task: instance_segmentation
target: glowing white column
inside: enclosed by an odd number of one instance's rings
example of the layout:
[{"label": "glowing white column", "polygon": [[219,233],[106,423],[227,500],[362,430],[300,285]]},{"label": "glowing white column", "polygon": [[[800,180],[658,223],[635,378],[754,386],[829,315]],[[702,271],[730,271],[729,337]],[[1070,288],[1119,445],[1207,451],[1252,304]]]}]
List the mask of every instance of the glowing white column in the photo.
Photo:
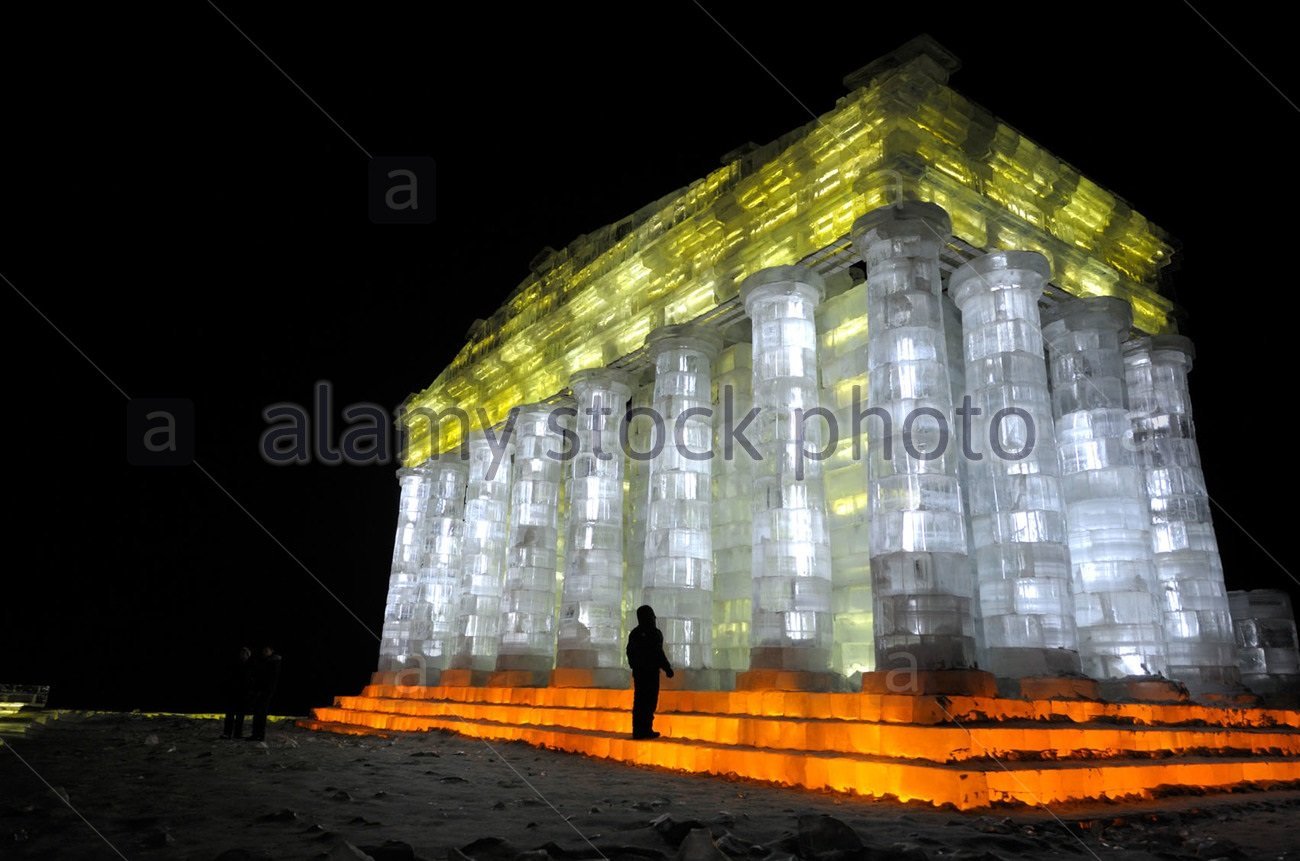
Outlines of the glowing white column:
[{"label": "glowing white column", "polygon": [[1162,586],[1164,630],[1169,654],[1168,675],[1196,692],[1227,693],[1239,688],[1241,682],[1227,593],[1193,421],[1188,383],[1194,352],[1191,341],[1175,334],[1133,339],[1125,345],[1124,357],[1134,441],[1146,475],[1156,572]]},{"label": "glowing white column", "polygon": [[568,425],[568,419],[552,413],[562,405],[533,404],[518,408],[513,435],[515,449],[508,530],[506,572],[501,609],[501,638],[496,669],[545,672],[554,665],[558,533],[557,522],[565,443],[558,429]]},{"label": "glowing white column", "polygon": [[654,425],[643,411],[651,406],[653,399],[653,381],[635,387],[628,413],[635,415],[625,426],[627,456],[625,462],[625,480],[624,531],[625,537],[623,595],[622,607],[623,625],[621,640],[625,642],[630,630],[637,626],[636,610],[643,602],[642,590],[649,475],[649,454]]},{"label": "glowing white column", "polygon": [[499,430],[493,443],[480,431],[471,435],[468,441],[469,465],[465,510],[465,527],[456,636],[451,663],[451,668],[487,671],[495,668],[499,642],[500,608],[506,556],[506,530],[510,497],[511,461],[513,447]]},{"label": "glowing white column", "polygon": [[420,620],[428,619],[427,636],[423,638],[422,649],[426,670],[442,670],[448,667],[453,647],[459,604],[459,588],[464,527],[464,503],[469,464],[459,459],[459,452],[451,452],[438,459],[427,460],[425,467],[429,475],[429,491],[420,564]]},{"label": "glowing white column", "polygon": [[412,658],[421,653],[419,644],[411,645],[419,603],[420,552],[423,546],[422,532],[429,494],[429,476],[426,470],[417,467],[398,469],[397,474],[400,487],[399,511],[384,620],[378,670],[382,672],[401,670],[409,666]]},{"label": "glowing white column", "polygon": [[968,262],[950,276],[948,290],[962,311],[967,396],[972,397],[971,450],[983,456],[968,459],[968,496],[976,570],[979,613],[983,624],[985,668],[1004,678],[1080,672],[1066,520],[1038,303],[1051,270],[1045,257],[1035,252],[996,251]]},{"label": "glowing white column", "polygon": [[619,668],[623,660],[622,623],[624,456],[619,443],[619,429],[631,394],[626,374],[612,369],[594,369],[577,372],[570,380],[577,411],[575,426],[579,448],[570,463],[566,464],[568,505],[562,602],[559,625],[557,666],[569,668]]},{"label": "glowing white column", "polygon": [[1083,672],[1099,680],[1165,674],[1168,661],[1161,609],[1160,588],[1153,563],[1150,523],[1144,472],[1133,448],[1120,343],[1132,325],[1131,309],[1125,301],[1110,296],[1070,300],[1048,310],[1043,332],[1049,350],[1053,405],[1068,525],[1074,599]]},{"label": "glowing white column", "polygon": [[702,669],[712,660],[713,568],[711,533],[713,430],[711,403],[712,364],[721,348],[721,338],[708,330],[687,324],[659,328],[647,338],[647,352],[655,367],[653,409],[663,423],[662,445],[650,464],[643,583],[644,602],[654,608],[664,639],[665,654],[676,669]]},{"label": "glowing white column", "polygon": [[874,210],[854,223],[853,234],[868,271],[868,405],[887,415],[866,417],[871,518],[870,544],[877,670],[971,668],[976,662],[973,613],[974,577],[969,558],[953,425],[954,415],[941,294],[939,254],[951,230],[948,214],[934,204],[906,202]]},{"label": "glowing white column", "polygon": [[754,600],[750,640],[750,669],[777,669],[820,672],[829,670],[832,646],[831,566],[821,461],[806,456],[804,451],[823,452],[826,442],[825,422],[817,417],[802,419],[819,406],[818,363],[815,311],[826,290],[820,276],[803,266],[782,266],[762,270],[747,278],[739,290],[752,326],[753,399],[760,413],[750,427],[762,461],[756,465],[754,486],[753,549]]}]

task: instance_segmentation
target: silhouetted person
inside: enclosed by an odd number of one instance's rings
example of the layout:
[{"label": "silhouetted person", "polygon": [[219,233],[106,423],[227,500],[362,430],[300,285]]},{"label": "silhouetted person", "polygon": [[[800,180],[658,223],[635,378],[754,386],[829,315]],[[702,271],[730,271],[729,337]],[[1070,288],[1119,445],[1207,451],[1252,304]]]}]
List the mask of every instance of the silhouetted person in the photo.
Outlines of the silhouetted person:
[{"label": "silhouetted person", "polygon": [[282,657],[270,646],[264,646],[259,657],[253,661],[251,670],[250,695],[251,712],[253,717],[251,732],[248,741],[261,741],[265,739],[265,727],[270,705],[278,680]]},{"label": "silhouetted person", "polygon": [[659,694],[659,673],[661,669],[672,679],[674,672],[664,652],[662,632],[656,627],[654,610],[648,605],[643,605],[637,609],[638,625],[630,632],[625,652],[633,675],[634,693],[632,712],[632,734],[634,739],[649,739],[659,737],[659,733],[653,730],[653,722]]},{"label": "silhouetted person", "polygon": [[222,739],[238,739],[242,737],[243,727],[249,698],[251,665],[250,660],[252,653],[249,647],[245,646],[240,648],[237,654],[227,665],[223,682],[223,692],[226,702],[226,711]]}]

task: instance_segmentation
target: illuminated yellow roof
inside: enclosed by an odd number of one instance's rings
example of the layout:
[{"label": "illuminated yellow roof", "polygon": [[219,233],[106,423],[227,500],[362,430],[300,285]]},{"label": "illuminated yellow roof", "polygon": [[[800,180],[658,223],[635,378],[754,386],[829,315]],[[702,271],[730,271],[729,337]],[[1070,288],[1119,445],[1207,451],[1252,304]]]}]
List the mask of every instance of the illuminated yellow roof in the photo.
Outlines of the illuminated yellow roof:
[{"label": "illuminated yellow roof", "polygon": [[[1052,263],[1053,283],[1074,295],[1115,295],[1131,302],[1136,327],[1151,334],[1167,330],[1172,304],[1156,291],[1157,274],[1173,253],[1165,233],[1120,199],[947,86],[948,67],[941,47],[921,41],[905,47],[878,71],[871,65],[856,77],[863,82],[815,121],[734,160],[700,180],[546,257],[491,318],[476,326],[467,344],[429,387],[411,397],[403,407],[436,413],[458,406],[473,417],[481,406],[491,424],[502,420],[513,405],[548,399],[564,388],[573,371],[606,365],[641,348],[647,334],[658,326],[691,321],[736,298],[739,283],[756,269],[798,262],[831,246],[844,245],[852,221],[872,208],[904,198],[932,201],[950,212],[955,237],[975,247],[1038,250]],[[458,423],[444,421],[434,441],[427,420],[408,417],[407,466],[459,444]]]}]

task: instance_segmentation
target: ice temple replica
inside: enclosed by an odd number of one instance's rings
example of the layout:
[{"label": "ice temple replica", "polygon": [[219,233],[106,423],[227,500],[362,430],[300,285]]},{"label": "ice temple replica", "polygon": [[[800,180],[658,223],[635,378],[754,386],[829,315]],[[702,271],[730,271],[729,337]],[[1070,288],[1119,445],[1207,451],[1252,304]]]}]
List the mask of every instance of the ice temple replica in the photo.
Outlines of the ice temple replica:
[{"label": "ice temple replica", "polygon": [[[372,684],[303,722],[316,729],[361,733],[448,729],[487,739],[511,739],[636,763],[958,806],[1148,795],[1163,788],[1269,786],[1300,780],[1296,626],[1284,592],[1227,593],[1195,435],[1188,383],[1194,355],[1157,283],[1173,251],[1165,234],[1126,203],[948,87],[956,59],[924,37],[848,77],[849,92],[829,113],[767,145],[737,150],[712,174],[538,261],[499,311],[476,324],[454,362],[404,405],[399,515],[379,662]],[[632,741],[624,643],[641,602],[654,606],[676,676],[664,682],[655,741]]]}]

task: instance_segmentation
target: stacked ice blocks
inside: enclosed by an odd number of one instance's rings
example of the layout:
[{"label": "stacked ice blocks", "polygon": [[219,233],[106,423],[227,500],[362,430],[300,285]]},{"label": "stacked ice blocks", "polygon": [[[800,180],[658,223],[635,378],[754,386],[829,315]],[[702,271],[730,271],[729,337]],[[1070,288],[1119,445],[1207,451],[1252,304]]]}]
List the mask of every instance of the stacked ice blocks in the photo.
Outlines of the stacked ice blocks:
[{"label": "stacked ice blocks", "polygon": [[728,453],[726,435],[729,408],[732,428],[741,424],[753,406],[751,344],[742,341],[722,350],[714,366],[714,460],[712,470],[712,540],[714,564],[712,666],[719,669],[744,670],[749,668],[749,633],[752,611],[752,501],[755,463],[745,447],[733,442]]},{"label": "stacked ice blocks", "polygon": [[951,226],[945,211],[932,204],[908,202],[875,210],[855,222],[853,234],[868,271],[868,323],[871,334],[868,350],[869,402],[877,414],[868,419],[868,460],[871,512],[870,544],[877,668],[911,667],[924,670],[972,667],[976,662],[973,610],[974,583],[968,553],[956,451],[951,438],[953,407],[940,288],[939,255]]},{"label": "stacked ice blocks", "polygon": [[1297,643],[1297,630],[1289,595],[1279,590],[1230,591],[1229,598],[1242,681],[1256,694],[1264,695],[1300,692],[1300,650]]},{"label": "stacked ice blocks", "polygon": [[428,624],[421,648],[426,669],[447,669],[453,648],[459,607],[459,592],[464,521],[464,510],[468,465],[456,451],[425,463],[429,478],[429,490],[420,560],[418,624]]},{"label": "stacked ice blocks", "polygon": [[573,419],[578,442],[576,454],[566,463],[568,508],[565,541],[566,552],[558,635],[557,666],[574,668],[618,668],[623,662],[621,637],[622,625],[624,455],[619,442],[619,431],[631,392],[626,374],[610,369],[580,371],[569,380],[578,413]]},{"label": "stacked ice blocks", "polygon": [[380,672],[402,669],[411,657],[421,653],[419,642],[413,643],[413,637],[424,633],[416,631],[419,601],[420,554],[423,548],[422,532],[429,494],[429,477],[425,469],[418,468],[401,468],[397,473],[400,486],[399,512],[382,633],[379,667]]},{"label": "stacked ice blocks", "polygon": [[1190,340],[1176,334],[1132,339],[1125,346],[1126,377],[1135,446],[1144,468],[1149,501],[1155,567],[1163,592],[1163,619],[1169,657],[1169,675],[1196,692],[1230,692],[1240,687],[1240,675],[1225,582],[1194,428],[1187,380],[1194,354]]},{"label": "stacked ice blocks", "polygon": [[974,259],[952,273],[948,290],[961,309],[965,351],[966,391],[972,406],[970,450],[981,455],[966,460],[967,487],[986,669],[1003,678],[1080,672],[1066,524],[1038,304],[1050,272],[1046,260],[1036,252],[998,251]]},{"label": "stacked ice blocks", "polygon": [[468,440],[469,465],[465,507],[465,524],[462,553],[459,608],[451,667],[485,671],[494,669],[498,652],[501,599],[506,551],[506,531],[510,494],[511,464],[513,445],[501,430],[490,439],[482,430],[471,435]]},{"label": "stacked ice blocks", "polygon": [[1066,506],[1079,649],[1084,673],[1098,679],[1165,674],[1168,663],[1161,608],[1161,589],[1154,569],[1145,475],[1133,446],[1126,399],[1124,368],[1120,345],[1129,330],[1133,316],[1126,301],[1109,297],[1070,300],[1053,308],[1042,330],[1049,350],[1049,366],[1063,489]]},{"label": "stacked ice blocks", "polygon": [[753,394],[755,406],[763,411],[750,428],[763,461],[757,465],[753,487],[753,615],[751,629],[751,668],[821,672],[829,669],[832,642],[831,567],[821,462],[806,456],[806,451],[821,452],[825,446],[825,422],[816,418],[801,420],[819,406],[817,338],[814,312],[825,291],[819,276],[802,266],[784,266],[761,270],[745,280],[740,293],[752,325]]},{"label": "stacked ice blocks", "polygon": [[558,430],[567,420],[558,415],[551,421],[553,405],[535,404],[519,408],[514,429],[515,448],[508,533],[507,566],[502,602],[501,635],[497,668],[503,670],[548,671],[554,664],[558,534],[557,521],[563,464],[558,455],[564,451],[564,442]]}]

